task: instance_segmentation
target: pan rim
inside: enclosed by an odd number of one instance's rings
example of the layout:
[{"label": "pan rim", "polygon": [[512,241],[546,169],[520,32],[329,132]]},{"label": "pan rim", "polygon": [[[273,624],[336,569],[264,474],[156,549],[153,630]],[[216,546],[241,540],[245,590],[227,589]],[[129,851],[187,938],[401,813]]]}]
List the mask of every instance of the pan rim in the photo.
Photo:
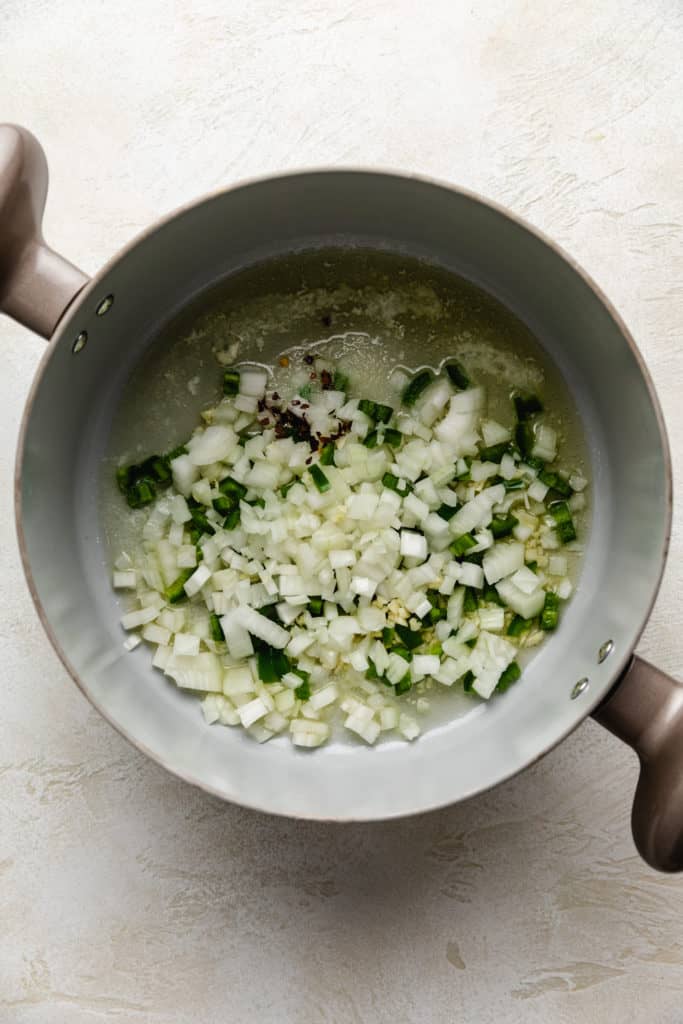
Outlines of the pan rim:
[{"label": "pan rim", "polygon": [[[175,776],[213,795],[255,810],[289,817],[325,821],[380,821],[431,811],[469,798],[486,791],[514,776],[537,761],[568,736],[604,699],[628,664],[651,613],[659,591],[669,549],[673,514],[672,473],[670,447],[661,407],[649,370],[633,337],[617,310],[591,276],[559,245],[525,220],[502,205],[470,190],[420,174],[374,168],[350,167],[309,168],[249,178],[194,199],[164,216],[138,234],[105,263],[67,307],[38,365],[23,412],[16,450],[14,479],[15,519],[21,560],[30,593],[48,639],[71,678],[96,710],[133,746]],[[109,713],[92,694],[88,685],[73,665],[49,619],[40,597],[29,559],[27,539],[23,528],[21,476],[27,432],[34,402],[56,346],[72,317],[90,298],[113,267],[119,264],[145,240],[181,216],[228,193],[271,182],[329,174],[399,179],[442,190],[484,207],[516,225],[558,256],[584,283],[607,313],[631,351],[644,383],[657,422],[666,489],[664,504],[666,515],[659,568],[645,610],[635,628],[633,644],[614,661],[608,684],[576,704],[575,718],[531,756],[524,758],[494,780],[451,798],[385,813],[324,815],[288,811],[270,804],[228,795],[217,787],[172,764],[168,759],[136,738]]]}]

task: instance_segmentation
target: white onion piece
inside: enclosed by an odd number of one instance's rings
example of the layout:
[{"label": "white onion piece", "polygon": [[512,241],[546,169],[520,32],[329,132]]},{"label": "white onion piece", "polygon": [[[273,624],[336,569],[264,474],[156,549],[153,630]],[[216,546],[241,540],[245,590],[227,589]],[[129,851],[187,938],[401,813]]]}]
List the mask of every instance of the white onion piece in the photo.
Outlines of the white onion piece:
[{"label": "white onion piece", "polygon": [[266,715],[269,709],[261,697],[258,697],[253,700],[243,705],[237,709],[237,713],[240,719],[242,725],[246,728],[252,725]]},{"label": "white onion piece", "polygon": [[195,656],[199,654],[199,637],[193,634],[177,632],[174,637],[173,650],[174,655],[189,656]]},{"label": "white onion piece", "polygon": [[481,503],[474,499],[462,506],[449,521],[449,529],[451,534],[456,538],[472,531],[482,524],[486,517],[486,513]]},{"label": "white onion piece", "polygon": [[450,404],[450,411],[465,412],[475,412],[479,413],[485,408],[485,389],[482,387],[473,387],[457,393],[451,397]]},{"label": "white onion piece", "polygon": [[116,589],[135,589],[137,582],[137,575],[135,571],[131,570],[129,571],[115,571],[113,574],[113,587]]},{"label": "white onion piece", "polygon": [[209,692],[222,692],[222,670],[219,657],[210,652],[201,652],[197,655],[185,657],[171,653],[164,670],[181,688]]},{"label": "white onion piece", "polygon": [[501,598],[512,611],[526,619],[530,619],[539,614],[543,607],[545,599],[545,592],[541,589],[531,593],[527,594],[518,588],[509,580],[502,580],[496,584],[496,589]]},{"label": "white onion piece", "polygon": [[516,542],[510,542],[503,544],[499,544],[487,551],[484,556],[482,566],[487,583],[493,584],[510,575],[523,566],[524,562],[524,545]]},{"label": "white onion piece", "polygon": [[154,606],[152,607],[146,607],[139,610],[128,613],[122,616],[120,621],[124,629],[128,630],[135,629],[152,621],[158,616],[158,608]]},{"label": "white onion piece", "polygon": [[230,656],[236,660],[251,656],[254,652],[252,642],[248,631],[237,620],[237,611],[233,610],[222,617],[220,621],[230,655]]},{"label": "white onion piece", "polygon": [[423,529],[428,538],[435,539],[439,537],[444,537],[449,535],[449,529],[448,522],[435,512],[427,515],[423,523]]},{"label": "white onion piece", "polygon": [[193,596],[198,593],[201,588],[208,582],[212,575],[210,570],[206,565],[201,564],[185,583],[184,586],[185,591],[188,596]]},{"label": "white onion piece", "polygon": [[482,589],[484,581],[484,571],[482,567],[474,563],[468,562],[464,562],[461,567],[459,577],[459,582],[464,586]]},{"label": "white onion piece", "polygon": [[[195,466],[199,467],[223,461],[233,452],[237,445],[237,435],[231,427],[223,425],[213,425],[207,427],[204,432],[195,436],[188,444],[188,459]],[[172,467],[178,460],[174,460]]]},{"label": "white onion piece", "polygon": [[562,555],[550,555],[548,561],[548,565],[547,570],[550,575],[557,576],[565,576],[567,572],[568,562],[566,556]]},{"label": "white onion piece", "polygon": [[223,693],[229,697],[240,696],[253,693],[255,689],[255,682],[250,668],[245,665],[231,667],[225,670],[222,683]]},{"label": "white onion piece", "polygon": [[404,511],[413,516],[416,522],[420,522],[430,513],[429,505],[414,494],[410,494],[404,499],[403,506]]},{"label": "white onion piece", "polygon": [[[251,367],[241,370],[239,395],[221,400],[172,464],[173,484],[150,506],[142,531],[142,554],[117,558],[114,583],[138,602],[123,618],[123,626],[137,630],[126,646],[145,640],[156,647],[153,663],[186,689],[205,695],[201,706],[207,722],[242,726],[260,743],[288,729],[293,744],[314,747],[329,739],[331,709],[344,710],[346,728],[371,745],[387,730],[412,741],[421,728],[388,684],[413,682],[410,703],[420,715],[430,710],[424,693],[435,685],[452,686],[472,671],[474,692],[487,699],[519,646],[531,646],[539,630],[512,641],[505,634],[513,613],[534,619],[551,588],[563,599],[571,594],[567,560],[552,517],[544,506],[549,491],[533,470],[508,451],[498,462],[481,460],[481,447],[508,443],[510,426],[487,417],[484,389],[471,387],[455,394],[444,376],[433,381],[410,413],[400,408],[386,427],[358,412],[358,400],[313,384],[313,397],[288,408],[306,419],[313,433],[336,435],[334,464],[321,467],[330,486],[318,492],[311,470],[321,453],[307,442],[275,437],[276,412],[263,411],[258,425],[253,417],[268,382],[265,370]],[[236,496],[240,519],[228,530],[214,505],[220,481],[228,475],[248,490]],[[385,647],[381,632],[400,623],[415,631],[417,641],[410,662]],[[291,670],[264,686],[262,650],[254,657],[256,639],[290,658]],[[534,449],[551,462],[558,443],[554,430],[534,419]],[[518,520],[511,538],[494,539],[492,518],[510,512]],[[571,477],[570,510],[581,511],[585,480],[576,469]],[[189,599],[176,606],[165,590],[190,571],[184,590]],[[486,581],[495,585],[504,607],[485,600],[472,608]],[[474,537],[464,556],[454,556],[447,547],[466,533]],[[385,429],[399,429],[404,437],[396,449],[384,442]],[[438,593],[446,616],[427,626]],[[380,444],[368,449],[360,440],[376,429]],[[506,491],[504,482],[520,476],[527,486]],[[203,515],[211,529],[197,540],[195,530]],[[436,512],[444,505],[453,509],[449,520]],[[201,506],[196,513],[187,503],[190,497]],[[315,371],[329,368],[317,357]],[[276,675],[287,664],[276,659]],[[482,565],[469,556],[483,553]],[[536,574],[525,561],[541,565]]]},{"label": "white onion piece", "polygon": [[276,649],[283,649],[289,641],[289,635],[286,629],[262,615],[254,609],[243,606],[235,611],[235,620],[252,635],[257,637]]},{"label": "white onion piece", "polygon": [[499,469],[499,465],[490,461],[482,462],[476,460],[472,463],[470,472],[471,478],[474,482],[481,482],[494,476],[498,475]]},{"label": "white onion piece", "polygon": [[498,632],[504,629],[505,621],[505,613],[503,607],[493,607],[491,608],[481,608],[479,611],[479,624],[481,629],[491,632]]},{"label": "white onion piece", "polygon": [[514,459],[511,455],[506,453],[503,456],[500,463],[500,476],[508,480],[514,478],[517,473],[517,465]]},{"label": "white onion piece", "polygon": [[476,500],[484,507],[490,508],[504,500],[506,493],[504,484],[496,484],[485,488],[481,491]]},{"label": "white onion piece", "polygon": [[453,629],[457,629],[462,618],[465,592],[464,587],[458,587],[450,596],[447,607],[447,621]]},{"label": "white onion piece", "polygon": [[325,707],[334,704],[340,694],[335,684],[329,684],[318,691],[313,693],[309,700],[311,707],[317,711],[321,710]]},{"label": "white onion piece", "polygon": [[527,567],[523,566],[510,577],[510,581],[519,589],[526,594],[530,594],[539,588],[540,582],[536,574]]},{"label": "white onion piece", "polygon": [[584,509],[586,504],[585,496],[583,492],[577,492],[571,496],[568,502],[568,506],[572,512],[578,512]]},{"label": "white onion piece", "polygon": [[199,476],[199,470],[187,454],[182,454],[170,462],[174,486],[180,493],[183,497],[189,497],[192,486]]},{"label": "white onion piece", "polygon": [[167,647],[171,638],[171,632],[169,629],[154,623],[149,623],[142,629],[142,639],[155,644]]},{"label": "white onion piece", "polygon": [[[240,394],[235,399],[235,408],[245,415],[245,420],[250,421],[252,417],[256,414],[258,406],[258,398]],[[235,426],[238,427],[240,421],[237,421]]]},{"label": "white onion piece", "polygon": [[428,552],[427,541],[423,535],[409,530],[402,530],[400,536],[400,552],[402,556],[417,559],[426,559]]},{"label": "white onion piece", "polygon": [[264,395],[268,378],[267,371],[260,369],[249,369],[240,369],[239,393],[243,395],[260,398]]},{"label": "white onion piece", "polygon": [[518,650],[514,645],[503,638],[482,630],[470,657],[470,670],[474,675],[473,688],[483,699],[488,699],[494,691],[501,674],[514,659]]},{"label": "white onion piece", "polygon": [[389,654],[388,664],[385,673],[386,678],[393,684],[399,683],[410,669],[410,664],[399,655],[395,653]]},{"label": "white onion piece", "polygon": [[539,458],[547,462],[552,462],[556,458],[557,452],[557,433],[553,428],[545,424],[539,424],[536,429],[534,441],[531,452],[532,456]]},{"label": "white onion piece", "polygon": [[531,499],[538,502],[542,502],[544,501],[549,489],[547,485],[543,484],[540,480],[535,479],[528,489],[528,494]]},{"label": "white onion piece", "polygon": [[489,419],[484,419],[481,423],[481,432],[485,446],[492,446],[509,441],[511,436],[510,430],[496,421]]},{"label": "white onion piece", "polygon": [[446,378],[436,378],[434,382],[426,389],[421,398],[418,407],[418,414],[423,424],[430,427],[446,407],[452,394],[451,386]]},{"label": "white onion piece", "polygon": [[405,739],[410,740],[416,739],[420,734],[420,727],[413,717],[405,713],[400,713],[398,727],[401,734]]},{"label": "white onion piece", "polygon": [[411,678],[415,682],[432,675],[439,671],[440,663],[440,659],[438,655],[414,655],[410,665]]}]

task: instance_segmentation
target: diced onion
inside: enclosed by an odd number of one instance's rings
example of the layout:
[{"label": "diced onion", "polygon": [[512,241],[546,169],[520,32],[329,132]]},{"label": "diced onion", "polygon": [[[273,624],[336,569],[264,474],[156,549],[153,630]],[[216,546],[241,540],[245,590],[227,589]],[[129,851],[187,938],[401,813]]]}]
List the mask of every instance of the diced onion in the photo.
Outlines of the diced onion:
[{"label": "diced onion", "polygon": [[483,570],[487,583],[494,584],[500,580],[511,575],[524,565],[524,547],[522,543],[511,542],[504,544],[500,544],[488,550],[485,554],[483,560]]},{"label": "diced onion", "polygon": [[179,491],[181,496],[189,497],[193,483],[198,479],[199,473],[199,467],[190,459],[189,455],[183,454],[174,459],[171,463],[171,467],[174,487]]},{"label": "diced onion", "polygon": [[211,577],[211,571],[206,565],[202,564],[195,571],[184,584],[185,593],[189,596],[193,596],[198,593],[204,585],[208,582]]},{"label": "diced onion", "polygon": [[326,741],[330,733],[330,728],[327,723],[302,719],[293,719],[290,724],[290,729],[292,741],[295,745],[306,747],[315,747],[319,746]]},{"label": "diced onion", "polygon": [[550,575],[557,576],[565,576],[567,572],[567,558],[563,555],[550,555],[548,561],[548,566],[547,570]]},{"label": "diced onion", "polygon": [[228,648],[231,657],[236,660],[251,656],[254,652],[252,642],[248,632],[237,619],[237,611],[233,610],[222,617],[220,623]]},{"label": "diced onion", "polygon": [[535,458],[539,458],[545,461],[550,462],[554,461],[557,454],[557,432],[551,427],[541,423],[537,428],[531,453]]},{"label": "diced onion", "polygon": [[403,556],[422,560],[426,558],[428,553],[428,548],[426,538],[421,534],[408,530],[402,530],[400,537],[400,552]]},{"label": "diced onion", "polygon": [[252,635],[257,637],[277,649],[283,649],[289,641],[288,631],[255,610],[246,606],[242,606],[234,612],[236,622]]},{"label": "diced onion", "polygon": [[482,608],[479,612],[479,624],[481,629],[491,632],[496,632],[500,631],[504,628],[505,620],[505,613],[503,607],[493,607],[489,608]]},{"label": "diced onion", "polygon": [[193,634],[182,633],[178,632],[174,636],[173,651],[174,655],[193,656],[199,654],[199,637]]},{"label": "diced onion", "polygon": [[410,670],[413,681],[418,681],[427,676],[433,675],[439,671],[440,665],[440,658],[436,655],[415,655],[412,660],[410,666]]},{"label": "diced onion", "polygon": [[465,562],[461,567],[459,581],[462,585],[479,589],[483,588],[484,578],[484,571],[481,566],[474,563]]},{"label": "diced onion", "polygon": [[258,398],[263,397],[268,379],[267,371],[259,369],[242,369],[240,372],[239,388],[240,394]]},{"label": "diced onion", "polygon": [[414,389],[401,409],[398,394],[386,405],[373,398],[352,398],[328,359],[316,354],[281,392],[267,392],[269,372],[257,365],[230,369],[237,351],[225,356],[224,397],[182,447],[167,456],[144,457],[138,466],[120,468],[116,476],[132,507],[148,505],[146,520],[139,518],[139,549],[116,558],[112,581],[126,607],[120,624],[132,632],[123,645],[131,650],[143,640],[154,647],[153,663],[181,688],[199,694],[205,722],[241,727],[259,744],[288,731],[292,744],[311,749],[328,741],[335,711],[343,711],[345,729],[370,746],[388,732],[412,742],[420,733],[420,724],[405,708],[426,716],[433,688],[460,686],[486,700],[517,678],[516,653],[544,638],[538,623],[518,623],[515,616],[534,621],[552,594],[565,601],[572,591],[567,554],[584,548],[576,539],[588,481],[579,470],[547,465],[557,460],[558,434],[541,415],[540,402],[516,392],[509,416],[489,417],[484,388],[469,385],[466,370],[451,362],[442,374],[424,368],[413,379],[396,370],[401,389]]},{"label": "diced onion", "polygon": [[245,728],[250,726],[262,718],[267,714],[269,709],[261,697],[258,697],[253,700],[243,705],[237,709],[237,713],[240,719],[241,723]]},{"label": "diced onion", "polygon": [[[196,467],[199,467],[222,461],[230,455],[237,445],[237,437],[234,430],[230,427],[222,425],[215,425],[206,427],[204,432],[197,435],[188,445],[188,458],[190,463]],[[173,464],[174,468],[179,460],[175,459]]]},{"label": "diced onion", "polygon": [[548,492],[549,488],[539,480],[535,479],[528,489],[528,494],[531,499],[538,502],[543,502]]},{"label": "diced onion", "polygon": [[135,571],[129,570],[131,571],[115,571],[113,574],[113,585],[115,589],[135,589],[137,582],[137,575]]},{"label": "diced onion", "polygon": [[509,429],[496,421],[488,419],[483,419],[481,425],[481,432],[485,446],[492,446],[509,441],[511,434]]},{"label": "diced onion", "polygon": [[526,594],[532,594],[540,585],[539,580],[535,573],[525,566],[524,566],[513,574],[510,578],[511,583]]},{"label": "diced onion", "polygon": [[142,629],[142,639],[155,644],[168,647],[171,636],[171,631],[163,626],[153,623],[149,623]]},{"label": "diced onion", "polygon": [[540,588],[532,593],[528,594],[518,588],[509,580],[502,580],[496,584],[496,589],[501,598],[512,611],[526,619],[531,619],[538,615],[543,607],[546,593]]}]

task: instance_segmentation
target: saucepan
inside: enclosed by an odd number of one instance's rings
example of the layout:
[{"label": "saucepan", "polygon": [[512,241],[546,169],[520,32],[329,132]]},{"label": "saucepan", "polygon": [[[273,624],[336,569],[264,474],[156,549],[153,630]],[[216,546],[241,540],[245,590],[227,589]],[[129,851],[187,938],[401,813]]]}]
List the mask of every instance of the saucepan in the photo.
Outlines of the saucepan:
[{"label": "saucepan", "polygon": [[[276,814],[341,821],[382,819],[421,812],[468,798],[510,777],[551,749],[589,714],[634,748],[642,765],[631,819],[636,846],[649,865],[667,871],[683,867],[683,686],[632,653],[655,600],[667,552],[671,520],[671,465],[660,407],[638,349],[616,312],[586,274],[554,245],[516,217],[472,193],[416,177],[362,170],[315,170],[245,182],[193,203],[154,225],[91,279],[45,244],[40,226],[48,182],[44,153],[30,132],[5,125],[0,130],[0,309],[50,341],[31,390],[21,430],[16,467],[16,510],[20,548],[28,583],[46,632],[68,671],[94,706],[133,744],[171,772],[227,800]],[[192,701],[157,680],[148,660],[124,654],[93,495],[106,451],[109,425],[131,371],[170,316],[211,286],[245,267],[286,254],[341,246],[408,255],[458,274],[496,297],[529,326],[562,374],[584,424],[592,473],[592,522],[580,584],[556,632],[526,669],[522,684],[474,713],[427,731],[416,743],[385,742],[374,748],[333,743],[311,755],[275,741],[262,746],[233,730],[207,728]]]}]

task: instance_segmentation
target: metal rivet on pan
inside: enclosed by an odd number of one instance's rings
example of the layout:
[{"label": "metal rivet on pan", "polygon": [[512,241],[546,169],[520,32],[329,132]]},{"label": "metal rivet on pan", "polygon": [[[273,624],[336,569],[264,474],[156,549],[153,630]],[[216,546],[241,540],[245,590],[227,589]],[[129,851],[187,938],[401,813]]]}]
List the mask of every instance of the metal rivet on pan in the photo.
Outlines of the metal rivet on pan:
[{"label": "metal rivet on pan", "polygon": [[81,331],[75,340],[72,346],[72,353],[77,354],[83,350],[86,345],[88,340],[88,336],[87,331]]},{"label": "metal rivet on pan", "polygon": [[573,700],[577,698],[587,690],[589,686],[589,681],[587,677],[584,677],[577,682],[572,689],[570,697]]},{"label": "metal rivet on pan", "polygon": [[610,639],[603,643],[598,652],[598,662],[599,664],[603,663],[612,652],[614,648],[614,641]]},{"label": "metal rivet on pan", "polygon": [[114,303],[114,298],[113,294],[109,294],[100,302],[96,309],[96,314],[99,316],[103,316],[110,310]]}]

